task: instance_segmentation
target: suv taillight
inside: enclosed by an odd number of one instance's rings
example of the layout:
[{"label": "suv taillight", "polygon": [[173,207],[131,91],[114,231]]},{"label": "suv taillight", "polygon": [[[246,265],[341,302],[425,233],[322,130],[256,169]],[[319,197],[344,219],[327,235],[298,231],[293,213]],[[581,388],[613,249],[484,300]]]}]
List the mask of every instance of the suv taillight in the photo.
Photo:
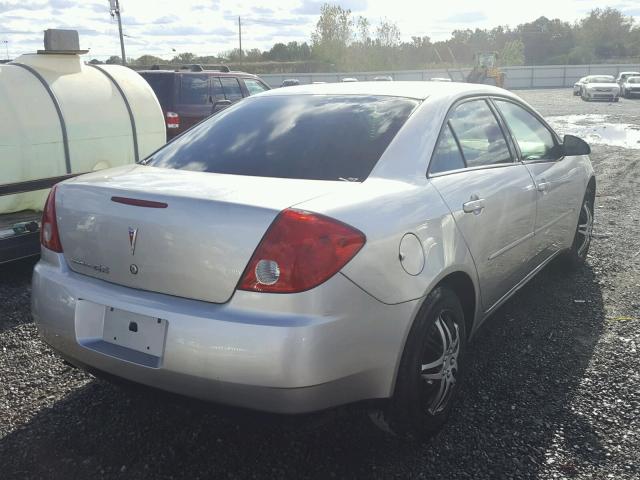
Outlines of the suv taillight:
[{"label": "suv taillight", "polygon": [[53,186],[48,195],[44,208],[40,235],[41,245],[48,249],[61,254],[63,251],[59,236],[58,228],[57,224],[55,204],[56,186]]},{"label": "suv taillight", "polygon": [[178,113],[172,112],[167,112],[166,115],[166,124],[167,128],[172,129],[176,129],[180,127],[180,117]]},{"label": "suv taillight", "polygon": [[366,241],[365,235],[357,229],[331,218],[300,210],[288,209],[281,212],[267,231],[248,264],[238,286],[240,290],[276,293],[293,293],[305,291],[320,285],[338,272],[343,266],[349,262],[364,245]]}]

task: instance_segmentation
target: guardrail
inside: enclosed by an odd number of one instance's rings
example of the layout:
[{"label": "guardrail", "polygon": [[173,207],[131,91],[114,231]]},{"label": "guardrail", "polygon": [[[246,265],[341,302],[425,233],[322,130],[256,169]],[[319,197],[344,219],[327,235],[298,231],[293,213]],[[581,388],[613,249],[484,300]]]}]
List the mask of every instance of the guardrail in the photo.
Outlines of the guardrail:
[{"label": "guardrail", "polygon": [[[640,71],[640,64],[601,64],[597,65],[566,65],[532,66],[502,67],[506,74],[506,89],[553,88],[571,87],[577,80],[585,76],[595,74],[617,75],[622,71]],[[456,81],[463,80],[472,68],[452,68],[450,69],[356,72],[317,73],[263,74],[259,76],[272,87],[279,87],[284,79],[297,78],[301,84],[307,84],[315,82],[339,82],[346,77],[356,78],[361,81],[373,80],[376,76],[389,75],[396,81],[409,80],[427,80],[438,77],[451,78]]]}]

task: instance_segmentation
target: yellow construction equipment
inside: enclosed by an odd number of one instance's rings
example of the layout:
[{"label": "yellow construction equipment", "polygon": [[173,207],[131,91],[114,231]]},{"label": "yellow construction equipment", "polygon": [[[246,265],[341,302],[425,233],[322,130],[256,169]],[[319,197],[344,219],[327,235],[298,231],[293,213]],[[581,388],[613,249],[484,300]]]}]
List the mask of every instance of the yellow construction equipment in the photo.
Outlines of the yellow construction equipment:
[{"label": "yellow construction equipment", "polygon": [[465,80],[469,83],[489,84],[504,88],[505,74],[500,68],[498,64],[498,58],[499,56],[497,52],[482,52],[474,54],[475,65]]}]

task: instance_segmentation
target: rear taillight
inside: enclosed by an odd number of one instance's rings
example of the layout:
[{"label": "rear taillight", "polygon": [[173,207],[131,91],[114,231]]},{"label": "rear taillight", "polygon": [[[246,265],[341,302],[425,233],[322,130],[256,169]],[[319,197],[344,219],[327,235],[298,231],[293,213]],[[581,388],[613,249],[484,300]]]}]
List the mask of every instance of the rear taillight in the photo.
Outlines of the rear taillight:
[{"label": "rear taillight", "polygon": [[168,129],[176,129],[180,127],[180,115],[174,112],[167,112],[166,115],[166,125]]},{"label": "rear taillight", "polygon": [[53,186],[48,195],[44,208],[40,236],[41,244],[48,249],[60,253],[64,252],[60,241],[57,223],[55,204],[56,186]]},{"label": "rear taillight", "polygon": [[246,268],[238,287],[242,290],[276,293],[293,293],[308,290],[321,284],[338,272],[362,248],[366,241],[365,235],[357,229],[329,217],[300,210],[288,209],[279,214],[261,241]]}]

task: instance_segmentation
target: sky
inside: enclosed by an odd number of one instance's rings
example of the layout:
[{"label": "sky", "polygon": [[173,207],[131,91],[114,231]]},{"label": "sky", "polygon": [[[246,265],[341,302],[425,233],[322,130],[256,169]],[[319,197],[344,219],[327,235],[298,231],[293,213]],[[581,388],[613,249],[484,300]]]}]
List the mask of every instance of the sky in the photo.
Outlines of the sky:
[{"label": "sky", "polygon": [[[149,53],[169,60],[177,52],[191,52],[197,55],[214,55],[238,47],[238,16],[241,16],[243,49],[269,49],[275,42],[309,41],[324,0],[155,0],[120,0],[127,58]],[[635,18],[640,24],[640,2],[636,0],[615,0],[610,4],[603,4],[602,0],[554,0],[516,1],[511,6],[503,0],[365,0],[337,0],[333,2],[352,10],[354,16],[364,16],[370,20],[373,32],[377,23],[383,19],[397,23],[404,41],[413,36],[428,36],[433,40],[445,40],[454,29],[491,28],[498,25],[514,26],[544,16],[574,22],[594,8],[614,7]],[[110,16],[109,0],[0,0],[0,58],[5,58],[7,49],[10,58],[42,48],[44,30],[50,28],[70,28],[79,30],[81,49],[91,49],[87,57],[103,59],[120,54],[117,22]]]}]

